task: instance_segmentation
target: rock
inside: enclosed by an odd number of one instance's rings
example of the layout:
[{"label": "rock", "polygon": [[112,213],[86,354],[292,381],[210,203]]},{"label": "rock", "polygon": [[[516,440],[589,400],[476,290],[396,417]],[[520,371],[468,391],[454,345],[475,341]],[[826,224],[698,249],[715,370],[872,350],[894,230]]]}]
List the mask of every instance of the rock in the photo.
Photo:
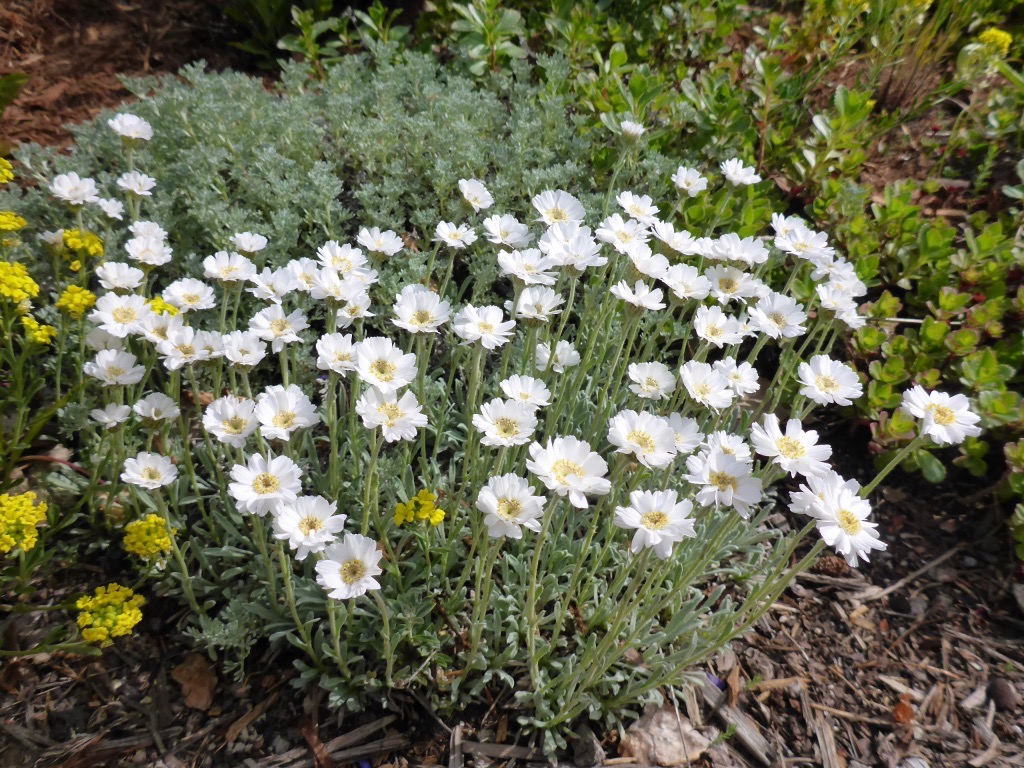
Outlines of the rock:
[{"label": "rock", "polygon": [[578,768],[589,768],[603,764],[606,758],[606,754],[598,739],[590,729],[582,725],[576,733],[578,739],[574,742],[573,757],[574,765]]},{"label": "rock", "polygon": [[670,767],[687,765],[694,762],[708,750],[712,743],[692,727],[687,719],[681,716],[671,707],[667,705],[645,715],[628,729],[620,744],[619,751],[622,756],[632,757],[641,765]]},{"label": "rock", "polygon": [[1010,712],[1014,711],[1020,706],[1020,697],[1013,684],[1003,678],[996,677],[991,679],[987,688],[987,695],[996,705],[1000,710]]}]

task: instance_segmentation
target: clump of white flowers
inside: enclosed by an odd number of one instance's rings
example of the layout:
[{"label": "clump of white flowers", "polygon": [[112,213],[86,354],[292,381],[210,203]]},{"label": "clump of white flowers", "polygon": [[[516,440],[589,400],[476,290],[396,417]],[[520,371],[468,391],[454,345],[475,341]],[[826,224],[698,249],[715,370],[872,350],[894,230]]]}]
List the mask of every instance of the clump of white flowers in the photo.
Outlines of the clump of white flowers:
[{"label": "clump of white flowers", "polygon": [[[848,262],[800,219],[774,216],[772,233],[686,231],[677,212],[716,181],[682,165],[670,179],[680,198],[658,202],[636,190],[611,190],[620,210],[596,212],[567,190],[538,190],[531,211],[505,211],[480,178],[460,181],[462,219],[438,222],[423,258],[392,259],[406,244],[397,232],[361,225],[350,243],[330,238],[286,264],[268,261],[270,243],[255,231],[224,235],[222,249],[201,259],[202,276],[174,275],[173,235],[139,217],[157,181],[136,170],[117,181],[132,220],[123,262],[110,261],[94,274],[105,289],[88,319],[104,335],[85,370],[111,402],[91,413],[102,430],[146,449],[107,472],[155,502],[190,546],[175,562],[215,581],[217,557],[264,602],[261,615],[280,615],[294,642],[354,696],[369,669],[388,686],[431,685],[447,673],[427,656],[438,651],[450,666],[491,676],[530,696],[531,722],[547,728],[563,726],[605,697],[627,650],[640,649],[646,663],[617,678],[616,703],[643,697],[752,623],[824,546],[832,546],[854,566],[884,548],[865,488],[834,473],[835,454],[814,426],[816,411],[848,405],[863,392],[854,369],[828,355],[835,338],[864,322],[856,303],[866,290]],[[922,424],[922,440],[953,444],[979,432],[966,400],[914,388],[904,405]],[[53,180],[52,194],[75,208],[97,203],[96,183],[70,174]],[[792,488],[792,510],[811,519],[800,533],[773,530],[767,520],[776,498]],[[722,195],[761,181],[755,169],[734,158],[721,164]],[[452,277],[480,259],[492,262],[499,281],[469,293]],[[128,140],[149,140],[148,127],[121,114],[110,126]],[[816,528],[822,538],[791,565],[801,537]],[[397,293],[382,290],[382,276],[409,275]],[[622,134],[637,139],[643,126],[623,121]]]}]

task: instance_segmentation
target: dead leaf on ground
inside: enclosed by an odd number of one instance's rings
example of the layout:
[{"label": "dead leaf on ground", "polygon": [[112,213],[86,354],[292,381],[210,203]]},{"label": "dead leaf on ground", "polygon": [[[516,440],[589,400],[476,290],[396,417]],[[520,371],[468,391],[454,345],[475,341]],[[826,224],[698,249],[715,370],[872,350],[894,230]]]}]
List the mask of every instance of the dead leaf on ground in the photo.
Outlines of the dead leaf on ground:
[{"label": "dead leaf on ground", "polygon": [[645,715],[628,729],[619,747],[620,755],[635,758],[638,764],[665,767],[687,765],[696,761],[708,750],[712,743],[691,726],[688,720],[680,715],[669,705]]},{"label": "dead leaf on ground", "polygon": [[201,654],[191,653],[186,656],[185,661],[171,671],[171,677],[180,684],[186,706],[202,711],[206,711],[211,707],[218,680],[211,666]]},{"label": "dead leaf on ground", "polygon": [[899,701],[895,706],[893,712],[893,719],[900,724],[907,724],[914,721],[915,713],[910,703],[911,696],[908,694],[902,694]]}]

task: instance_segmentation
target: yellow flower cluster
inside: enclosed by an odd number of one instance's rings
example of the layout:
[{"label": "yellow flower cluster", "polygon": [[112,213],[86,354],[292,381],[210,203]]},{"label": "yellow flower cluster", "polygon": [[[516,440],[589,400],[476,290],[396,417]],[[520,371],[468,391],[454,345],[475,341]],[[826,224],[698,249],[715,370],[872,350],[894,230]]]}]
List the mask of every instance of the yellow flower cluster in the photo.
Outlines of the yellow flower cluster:
[{"label": "yellow flower cluster", "polygon": [[445,519],[445,510],[436,507],[437,495],[424,489],[406,503],[399,503],[396,507],[394,519],[397,525],[419,521],[428,521],[433,527],[438,525]]},{"label": "yellow flower cluster", "polygon": [[6,184],[14,179],[13,168],[10,162],[0,156],[0,184]]},{"label": "yellow flower cluster", "polygon": [[17,546],[24,552],[31,550],[38,541],[37,526],[46,519],[47,506],[45,503],[35,504],[36,495],[33,491],[16,495],[0,494],[0,553],[8,553]]},{"label": "yellow flower cluster", "polygon": [[163,315],[165,314],[174,316],[178,314],[179,312],[178,308],[171,305],[158,296],[155,296],[147,302],[154,313]]},{"label": "yellow flower cluster", "polygon": [[57,335],[57,329],[53,326],[40,324],[30,315],[25,315],[21,319],[26,338],[31,342],[42,345],[49,345]]},{"label": "yellow flower cluster", "polygon": [[96,234],[86,231],[84,232],[78,229],[63,230],[63,241],[64,245],[68,250],[79,254],[96,258],[102,257],[104,253],[104,248],[102,239]]},{"label": "yellow flower cluster", "polygon": [[9,210],[0,211],[0,232],[16,232],[23,228],[27,225],[27,221],[22,217]]},{"label": "yellow flower cluster", "polygon": [[66,312],[74,319],[79,319],[96,304],[97,298],[95,294],[87,289],[77,286],[71,285],[64,290],[56,303],[56,307]]},{"label": "yellow flower cluster", "polygon": [[145,603],[143,596],[135,595],[132,589],[116,584],[96,588],[94,595],[79,598],[76,605],[80,612],[77,622],[85,641],[98,643],[101,647],[111,645],[114,638],[130,634],[135,625],[142,620],[141,606]]},{"label": "yellow flower cluster", "polygon": [[1013,40],[1012,35],[998,28],[990,27],[978,35],[978,42],[984,46],[991,54],[1002,58],[1006,58]]},{"label": "yellow flower cluster", "polygon": [[123,545],[126,551],[145,560],[161,557],[171,550],[171,539],[163,518],[155,514],[151,514],[142,519],[133,521],[127,525]]},{"label": "yellow flower cluster", "polygon": [[23,263],[0,261],[0,299],[8,300],[14,303],[19,303],[27,299],[35,298],[39,292],[39,286],[29,275]]}]

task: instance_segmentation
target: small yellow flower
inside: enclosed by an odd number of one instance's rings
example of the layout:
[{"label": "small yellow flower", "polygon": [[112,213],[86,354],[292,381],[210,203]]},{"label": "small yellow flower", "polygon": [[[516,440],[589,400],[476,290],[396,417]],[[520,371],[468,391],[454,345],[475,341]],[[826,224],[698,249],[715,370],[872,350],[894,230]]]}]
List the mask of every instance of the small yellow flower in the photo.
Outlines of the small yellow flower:
[{"label": "small yellow flower", "polygon": [[445,519],[445,510],[436,507],[437,495],[424,489],[406,503],[400,503],[396,506],[395,521],[397,525],[419,521],[428,521],[433,527],[438,525]]},{"label": "small yellow flower", "polygon": [[98,643],[102,647],[111,645],[114,638],[130,634],[142,618],[141,606],[146,602],[143,597],[135,594],[131,589],[117,584],[110,584],[96,588],[93,596],[84,596],[78,599],[76,606],[80,612],[77,622],[85,641]]},{"label": "small yellow flower", "polygon": [[15,232],[20,230],[27,225],[27,221],[22,217],[9,210],[0,211],[0,232]]},{"label": "small yellow flower", "polygon": [[95,294],[87,289],[77,286],[71,285],[64,290],[55,305],[59,309],[63,310],[74,319],[79,319],[96,304],[97,298]]},{"label": "small yellow flower", "polygon": [[73,272],[77,272],[81,269],[82,265],[81,261],[75,258],[69,265],[69,269]]},{"label": "small yellow flower", "polygon": [[13,168],[10,162],[0,156],[0,184],[6,184],[14,179]]},{"label": "small yellow flower", "polygon": [[102,257],[104,253],[104,248],[102,239],[97,235],[88,231],[84,232],[78,229],[72,229],[63,231],[63,241],[64,245],[70,252],[74,252],[80,256],[86,256],[96,258]]},{"label": "small yellow flower", "polygon": [[[157,514],[151,514],[142,519],[131,522],[126,526],[123,544],[125,550],[145,560],[158,559],[170,552],[172,544],[164,519]],[[176,533],[173,528],[171,533]]]},{"label": "small yellow flower", "polygon": [[979,34],[977,41],[987,49],[990,54],[999,58],[1005,58],[1008,54],[1011,45],[1013,41],[1012,35],[998,28],[990,27]]},{"label": "small yellow flower", "polygon": [[155,296],[147,302],[154,313],[164,315],[164,314],[174,316],[178,314],[179,312],[178,308],[171,305],[158,296]]},{"label": "small yellow flower", "polygon": [[57,335],[57,329],[53,326],[40,324],[30,315],[25,315],[21,319],[26,338],[31,342],[42,345],[49,345]]},{"label": "small yellow flower", "polygon": [[39,286],[29,275],[23,263],[0,261],[0,299],[10,301],[14,303],[19,303],[27,299],[35,298],[39,292]]},{"label": "small yellow flower", "polygon": [[36,495],[33,491],[16,495],[0,494],[0,553],[7,553],[16,547],[26,552],[32,549],[38,541],[37,526],[46,520],[47,505],[45,503],[35,504]]}]

